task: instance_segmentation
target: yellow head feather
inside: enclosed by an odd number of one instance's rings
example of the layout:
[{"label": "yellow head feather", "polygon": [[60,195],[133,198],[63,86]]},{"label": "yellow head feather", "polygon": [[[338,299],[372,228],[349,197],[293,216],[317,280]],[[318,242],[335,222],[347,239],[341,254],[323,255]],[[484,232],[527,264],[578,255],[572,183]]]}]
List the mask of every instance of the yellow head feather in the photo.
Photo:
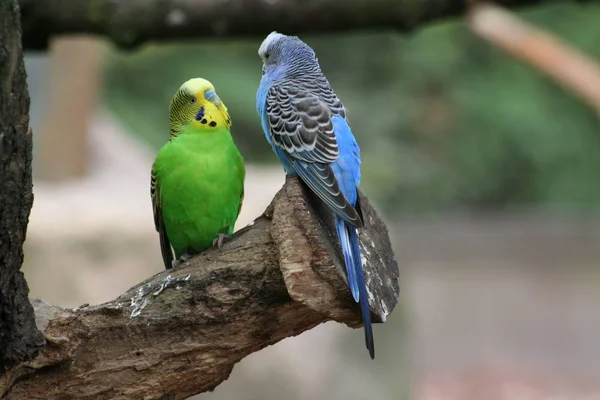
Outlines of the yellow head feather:
[{"label": "yellow head feather", "polygon": [[187,81],[181,86],[172,99],[170,105],[170,128],[172,137],[180,134],[183,129],[189,126],[193,126],[201,131],[208,132],[225,127],[229,129],[231,125],[231,120],[227,108],[217,95],[213,85],[207,80],[200,78],[195,78]]}]

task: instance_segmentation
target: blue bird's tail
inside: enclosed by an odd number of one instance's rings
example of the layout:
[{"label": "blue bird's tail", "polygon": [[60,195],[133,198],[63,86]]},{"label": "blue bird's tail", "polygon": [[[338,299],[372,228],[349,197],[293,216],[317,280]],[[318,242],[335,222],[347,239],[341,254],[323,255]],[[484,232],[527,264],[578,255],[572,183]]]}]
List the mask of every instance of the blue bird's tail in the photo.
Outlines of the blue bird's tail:
[{"label": "blue bird's tail", "polygon": [[363,270],[357,230],[342,219],[336,215],[335,222],[337,233],[339,237],[345,262],[349,286],[352,294],[355,301],[360,303],[361,310],[364,327],[366,346],[369,351],[370,357],[374,360],[374,342],[370,314],[368,296]]}]

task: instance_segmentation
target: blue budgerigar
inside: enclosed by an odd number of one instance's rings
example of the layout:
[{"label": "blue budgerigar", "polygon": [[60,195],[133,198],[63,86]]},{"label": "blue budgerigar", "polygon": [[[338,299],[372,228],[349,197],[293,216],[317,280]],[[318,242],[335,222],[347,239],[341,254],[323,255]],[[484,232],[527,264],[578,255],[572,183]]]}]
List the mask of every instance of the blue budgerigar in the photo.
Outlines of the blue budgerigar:
[{"label": "blue budgerigar", "polygon": [[266,137],[287,173],[299,177],[328,207],[334,214],[336,228],[343,252],[349,286],[355,301],[360,303],[367,347],[371,358],[374,358],[374,345],[367,290],[363,270],[357,230],[363,226],[357,189],[360,183],[360,150],[350,128],[343,105],[334,92],[321,70],[314,51],[297,37],[272,32],[265,38],[258,51],[263,63],[261,84],[257,92],[257,108]]}]

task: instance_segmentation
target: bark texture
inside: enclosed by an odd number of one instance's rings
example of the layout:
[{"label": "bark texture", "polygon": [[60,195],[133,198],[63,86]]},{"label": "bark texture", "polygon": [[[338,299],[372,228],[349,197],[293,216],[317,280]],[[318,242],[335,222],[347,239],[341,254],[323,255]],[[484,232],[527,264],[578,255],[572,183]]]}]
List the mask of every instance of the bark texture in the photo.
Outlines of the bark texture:
[{"label": "bark texture", "polygon": [[[297,179],[290,177],[262,216],[233,236],[221,249],[210,249],[173,270],[160,273],[139,284],[115,300],[101,305],[64,309],[38,301],[34,303],[38,327],[44,332],[47,342],[37,358],[16,366],[0,377],[0,395],[8,399],[184,399],[195,394],[211,390],[228,377],[234,365],[247,355],[290,336],[296,335],[328,320],[335,320],[356,328],[361,326],[359,307],[353,301],[339,269],[339,249],[326,231],[328,220],[306,203],[307,192]],[[398,297],[398,272],[385,225],[366,199],[361,198],[366,225],[360,235],[366,266],[372,313],[375,321],[382,322],[392,312]],[[356,348],[363,353],[368,357],[366,349]]]},{"label": "bark texture", "polygon": [[[296,34],[312,32],[328,32],[363,29],[388,29],[408,31],[433,21],[464,14],[470,2],[462,0],[312,0],[307,1],[289,0],[131,0],[125,1],[103,0],[61,0],[58,7],[55,0],[19,0],[22,10],[24,48],[29,49],[47,49],[49,37],[62,34],[95,34],[105,36],[120,47],[129,48],[151,41],[168,41],[203,37],[265,35],[274,30],[289,34]],[[497,4],[509,7],[517,7],[548,3],[553,0],[496,0]]]},{"label": "bark texture", "polygon": [[0,371],[7,369],[16,363],[33,357],[38,349],[44,344],[43,336],[36,328],[33,309],[28,299],[28,287],[20,268],[23,261],[23,253],[22,246],[25,239],[28,219],[33,200],[31,170],[32,140],[28,119],[29,101],[21,45],[19,11],[16,0],[0,0]]}]

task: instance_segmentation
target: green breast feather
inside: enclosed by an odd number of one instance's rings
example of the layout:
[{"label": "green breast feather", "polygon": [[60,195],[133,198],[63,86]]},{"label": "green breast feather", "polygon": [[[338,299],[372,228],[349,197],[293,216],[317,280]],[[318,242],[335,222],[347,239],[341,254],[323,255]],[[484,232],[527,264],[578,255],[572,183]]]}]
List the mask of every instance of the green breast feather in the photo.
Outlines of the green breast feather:
[{"label": "green breast feather", "polygon": [[235,223],[240,212],[244,191],[245,170],[242,157],[235,146],[228,129],[222,128],[208,133],[184,132],[163,146],[156,157],[152,172],[155,223],[161,237],[161,248],[166,269],[171,267],[172,257],[168,245],[172,246],[177,260],[184,254],[196,254],[210,247],[219,233],[228,235],[233,233]]}]

